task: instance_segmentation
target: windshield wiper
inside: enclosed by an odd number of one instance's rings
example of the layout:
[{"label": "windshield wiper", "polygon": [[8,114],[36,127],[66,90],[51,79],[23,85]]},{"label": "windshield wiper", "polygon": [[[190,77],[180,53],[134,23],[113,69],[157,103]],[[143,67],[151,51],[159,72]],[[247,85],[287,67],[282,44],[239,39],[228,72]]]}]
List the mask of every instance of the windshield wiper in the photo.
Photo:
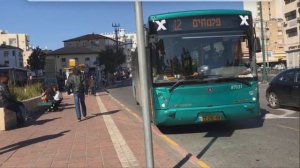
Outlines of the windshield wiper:
[{"label": "windshield wiper", "polygon": [[[169,92],[171,92],[177,87],[184,83],[197,83],[205,81],[208,81],[212,79],[218,79],[221,77],[218,75],[203,75],[199,77],[193,77],[192,80],[178,80],[175,84],[170,87]],[[212,77],[214,78],[209,78]]]},{"label": "windshield wiper", "polygon": [[169,88],[169,92],[171,92],[177,87],[184,83],[198,83],[203,81],[201,80],[179,80]]},{"label": "windshield wiper", "polygon": [[244,84],[248,86],[251,86],[250,82],[242,79],[241,78],[233,77],[228,77],[230,78],[225,78],[223,79],[228,79],[234,81]]},{"label": "windshield wiper", "polygon": [[175,84],[170,87],[169,92],[171,92],[177,87],[183,83],[187,81],[185,80],[178,80]]}]

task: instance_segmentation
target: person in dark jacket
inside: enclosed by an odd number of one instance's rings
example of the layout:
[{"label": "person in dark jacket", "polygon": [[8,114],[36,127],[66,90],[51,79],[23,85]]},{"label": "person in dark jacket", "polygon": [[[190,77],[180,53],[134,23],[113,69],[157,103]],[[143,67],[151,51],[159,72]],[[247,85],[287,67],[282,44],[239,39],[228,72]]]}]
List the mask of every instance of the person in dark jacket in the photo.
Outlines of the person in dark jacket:
[{"label": "person in dark jacket", "polygon": [[26,118],[27,112],[27,111],[23,103],[19,101],[15,100],[14,96],[10,93],[8,85],[9,78],[7,74],[3,73],[0,73],[0,107],[3,107],[12,111],[16,112],[17,123],[17,127],[20,127],[24,126]]},{"label": "person in dark jacket", "polygon": [[[84,76],[78,68],[75,68],[73,73],[69,75],[66,85],[67,91],[69,95],[72,92],[74,96],[74,99],[75,109],[78,121],[82,120],[81,119],[81,111],[84,118],[85,116],[86,118],[86,114],[85,95],[85,88],[86,88],[85,84],[85,80]],[[81,104],[81,108],[80,110],[80,106]]]}]

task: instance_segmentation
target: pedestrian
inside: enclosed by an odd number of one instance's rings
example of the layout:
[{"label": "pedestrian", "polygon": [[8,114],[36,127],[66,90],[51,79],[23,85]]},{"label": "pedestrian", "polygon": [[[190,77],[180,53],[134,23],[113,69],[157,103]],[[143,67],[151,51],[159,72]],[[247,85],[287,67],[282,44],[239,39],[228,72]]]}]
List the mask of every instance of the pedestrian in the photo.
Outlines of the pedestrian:
[{"label": "pedestrian", "polygon": [[55,92],[53,88],[54,88],[55,85],[51,85],[47,86],[44,86],[46,87],[42,89],[44,90],[41,96],[41,101],[45,102],[49,102],[52,104],[46,109],[46,113],[47,112],[53,111],[54,101]]},{"label": "pedestrian", "polygon": [[[85,116],[86,118],[86,114],[85,95],[85,80],[84,76],[81,72],[79,68],[75,67],[73,73],[69,75],[69,77],[66,84],[67,93],[70,94],[72,89],[72,91],[74,98],[75,110],[77,117],[78,121],[81,121],[81,111],[84,118]],[[81,104],[81,109],[80,107]]]},{"label": "pedestrian", "polygon": [[89,92],[93,95],[97,94],[96,93],[95,84],[95,80],[93,75],[92,75],[89,81]]},{"label": "pedestrian", "polygon": [[58,107],[61,103],[63,99],[62,93],[60,91],[57,85],[56,84],[53,88],[53,89],[55,92],[53,105],[53,109],[54,111],[58,111]]},{"label": "pedestrian", "polygon": [[24,126],[25,122],[27,119],[27,111],[24,104],[22,102],[15,100],[14,96],[10,93],[8,85],[9,77],[8,75],[4,73],[0,73],[0,107],[5,107],[3,108],[8,109],[15,112],[16,113],[17,123],[17,127],[21,127]]}]

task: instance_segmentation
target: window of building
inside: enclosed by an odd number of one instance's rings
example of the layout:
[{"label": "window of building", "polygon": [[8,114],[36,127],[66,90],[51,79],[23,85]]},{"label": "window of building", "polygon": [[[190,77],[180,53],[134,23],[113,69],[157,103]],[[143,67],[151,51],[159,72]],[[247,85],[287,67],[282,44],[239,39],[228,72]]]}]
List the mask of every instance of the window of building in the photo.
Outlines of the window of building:
[{"label": "window of building", "polygon": [[296,18],[296,10],[289,12],[285,14],[286,21],[292,20]]},{"label": "window of building", "polygon": [[3,62],[5,63],[4,64],[7,66],[9,65],[9,61],[7,60]]},{"label": "window of building", "polygon": [[66,58],[61,58],[61,64],[62,66],[66,66],[67,65],[66,60]]},{"label": "window of building", "polygon": [[4,51],[4,57],[8,57],[9,55],[9,51]]},{"label": "window of building", "polygon": [[16,39],[14,38],[10,38],[9,41],[9,45],[14,46],[16,43]]},{"label": "window of building", "polygon": [[85,59],[85,64],[89,64],[90,62],[90,58],[88,57],[86,58]]},{"label": "window of building", "polygon": [[289,37],[293,37],[298,35],[296,26],[295,28],[290,29],[286,31],[287,36]]},{"label": "window of building", "polygon": [[295,1],[296,0],[283,0],[285,1],[285,5],[286,5]]},{"label": "window of building", "polygon": [[12,51],[12,56],[15,56],[16,54],[15,50]]}]

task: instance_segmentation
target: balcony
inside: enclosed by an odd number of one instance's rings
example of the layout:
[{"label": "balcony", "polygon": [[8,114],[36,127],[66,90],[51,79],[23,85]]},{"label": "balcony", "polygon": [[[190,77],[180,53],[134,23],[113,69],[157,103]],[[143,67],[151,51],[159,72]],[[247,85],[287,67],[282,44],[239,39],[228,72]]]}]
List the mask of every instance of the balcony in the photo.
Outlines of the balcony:
[{"label": "balcony", "polygon": [[299,8],[298,4],[300,3],[299,0],[292,2],[286,5],[284,5],[283,10],[284,13],[288,13],[289,12],[297,9],[297,5]]},{"label": "balcony", "polygon": [[287,26],[288,30],[290,28],[296,27],[298,22],[297,23],[297,18],[296,18],[294,19],[293,19],[289,21],[287,21]]}]

